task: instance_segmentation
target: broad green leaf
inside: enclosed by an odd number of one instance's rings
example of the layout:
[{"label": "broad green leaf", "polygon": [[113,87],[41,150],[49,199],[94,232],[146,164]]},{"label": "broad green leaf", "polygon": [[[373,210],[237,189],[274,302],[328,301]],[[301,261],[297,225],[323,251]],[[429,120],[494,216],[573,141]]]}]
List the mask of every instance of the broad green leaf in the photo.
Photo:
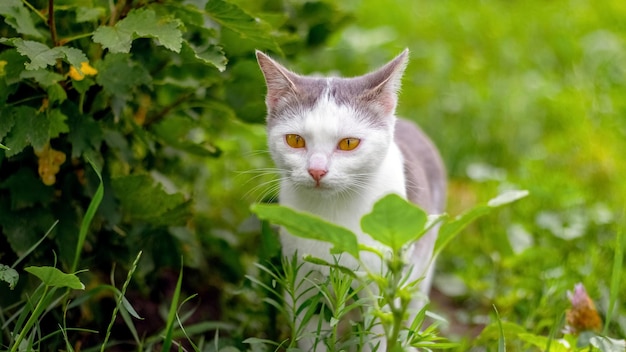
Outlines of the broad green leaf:
[{"label": "broad green leaf", "polygon": [[68,117],[67,124],[69,128],[68,139],[72,146],[72,158],[78,157],[93,150],[97,150],[100,146],[103,139],[103,133],[99,124],[90,116],[81,114],[73,104],[67,102],[62,105],[61,112]]},{"label": "broad green leaf", "polygon": [[19,39],[14,39],[13,43],[20,54],[29,58],[30,62],[25,64],[26,70],[34,70],[47,67],[56,63],[56,60],[62,58],[63,54],[61,52],[53,50],[46,45],[39,42]]},{"label": "broad green leaf", "polygon": [[206,48],[200,50],[192,45],[186,41],[183,41],[181,53],[182,56],[191,57],[205,64],[214,66],[216,68],[221,72],[222,72],[226,69],[226,65],[228,61],[221,47],[215,45],[211,45]]},{"label": "broad green leaf", "polygon": [[179,28],[181,24],[177,19],[157,18],[156,13],[151,9],[136,9],[130,11],[128,15],[117,23],[112,27],[99,27],[94,33],[93,40],[101,45],[112,53],[129,53],[131,48],[132,41],[138,37],[155,39],[157,44],[175,52],[180,52],[182,41],[182,33]]},{"label": "broad green leaf", "polygon": [[22,80],[21,74],[25,71],[25,65],[27,58],[21,55],[15,48],[10,48],[12,49],[7,49],[0,53],[0,61],[7,62],[3,66],[3,73],[1,76],[6,80],[6,84],[11,85],[16,83]]},{"label": "broad green leaf", "polygon": [[[518,339],[536,347],[544,351],[549,342],[548,337],[544,336],[537,335],[530,333],[521,333],[517,335]],[[549,352],[569,352],[571,349],[564,345],[561,341],[557,340],[551,340],[550,343],[550,347]]]},{"label": "broad green leaf", "polygon": [[452,239],[461,231],[471,223],[478,218],[489,213],[495,209],[504,205],[509,204],[527,196],[529,191],[523,190],[511,190],[505,192],[490,200],[485,204],[478,205],[456,217],[455,219],[444,224],[440,227],[439,235],[435,244],[434,251],[435,255],[439,254]]},{"label": "broad green leaf", "polygon": [[106,49],[108,49],[110,53],[129,53],[133,38],[133,32],[126,28],[100,26],[94,33],[92,38],[94,42],[99,43]]},{"label": "broad green leaf", "polygon": [[99,73],[96,77],[96,82],[102,86],[107,93],[128,99],[133,90],[137,87],[151,82],[151,78],[147,70],[142,66],[132,60],[128,54],[109,54],[101,61],[96,64]]},{"label": "broad green leaf", "polygon": [[0,4],[0,15],[4,17],[4,21],[10,26],[14,28],[18,33],[37,38],[43,38],[43,36],[36,28],[33,20],[29,11],[21,1],[17,0],[3,0]]},{"label": "broad green leaf", "polygon": [[51,49],[62,54],[61,58],[65,58],[65,61],[71,65],[77,68],[81,68],[81,63],[89,61],[85,54],[80,50],[76,48],[64,46],[61,46]]},{"label": "broad green leaf", "polygon": [[249,39],[253,42],[260,48],[270,49],[281,54],[282,51],[273,38],[272,32],[273,28],[267,23],[250,15],[237,5],[223,0],[211,0],[207,2],[205,9],[214,21],[236,33],[243,38]]},{"label": "broad green leaf", "polygon": [[58,109],[53,109],[48,112],[49,126],[49,138],[52,139],[58,137],[62,133],[69,133],[69,128],[66,122],[67,116]]},{"label": "broad green leaf", "polygon": [[616,339],[604,336],[592,336],[589,341],[591,345],[597,348],[602,352],[626,351],[626,340],[622,339]]},{"label": "broad green leaf", "polygon": [[78,289],[82,290],[85,289],[84,285],[76,275],[64,273],[58,269],[54,267],[45,266],[41,267],[32,266],[24,269],[26,271],[32,274],[40,279],[46,286],[55,287],[66,287],[74,289]]},{"label": "broad green leaf", "polygon": [[20,54],[29,58],[30,62],[25,63],[25,68],[28,70],[35,70],[44,68],[55,64],[57,59],[63,59],[71,65],[78,67],[80,67],[81,62],[85,62],[89,60],[81,50],[74,48],[62,46],[50,48],[46,45],[36,41],[24,40],[20,38],[2,38],[1,43],[14,46]]},{"label": "broad green leaf", "polygon": [[102,17],[106,14],[106,9],[102,7],[86,7],[80,6],[76,8],[76,22],[78,23],[95,21]]},{"label": "broad green leaf", "polygon": [[150,175],[142,174],[114,178],[112,181],[112,186],[119,201],[126,214],[138,220],[142,220],[156,224],[163,224],[163,217],[168,218],[168,225],[178,224],[186,219],[189,214],[188,210],[189,204],[183,195],[179,193],[170,194],[166,192],[161,184],[156,183]]},{"label": "broad green leaf", "polygon": [[67,94],[66,92],[60,84],[56,83],[47,87],[46,90],[48,97],[48,104],[51,105],[55,104],[59,104],[63,102],[67,99]]},{"label": "broad green leaf", "polygon": [[327,242],[333,245],[331,252],[336,253],[346,252],[356,258],[359,258],[358,242],[355,234],[344,228],[326,221],[310,214],[299,212],[283,206],[272,204],[253,204],[251,209],[260,219],[269,221],[275,224],[282,226],[292,235],[304,238]]},{"label": "broad green leaf", "polygon": [[396,194],[388,194],[374,204],[372,212],[364,216],[361,220],[361,228],[375,240],[389,247],[395,252],[399,250],[404,246],[420,238],[424,233],[426,229],[427,215],[423,210]]},{"label": "broad green leaf", "polygon": [[9,110],[12,115],[13,125],[4,142],[7,147],[11,148],[5,155],[12,156],[17,154],[30,144],[35,148],[42,148],[49,140],[49,120],[43,114],[39,114],[36,109],[22,105]]},{"label": "broad green leaf", "polygon": [[46,88],[55,84],[60,81],[64,80],[63,76],[55,72],[50,71],[43,68],[35,70],[26,70],[21,72],[20,77],[24,79],[33,79],[43,87]]},{"label": "broad green leaf", "polygon": [[13,290],[19,279],[19,275],[17,271],[10,267],[6,265],[0,264],[0,281],[4,281],[8,283],[11,290]]}]

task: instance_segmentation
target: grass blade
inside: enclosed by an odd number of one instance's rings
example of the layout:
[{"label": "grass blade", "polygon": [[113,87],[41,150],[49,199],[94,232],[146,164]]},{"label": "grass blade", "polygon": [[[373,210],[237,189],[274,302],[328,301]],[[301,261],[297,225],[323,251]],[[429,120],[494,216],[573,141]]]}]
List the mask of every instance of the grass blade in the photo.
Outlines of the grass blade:
[{"label": "grass blade", "polygon": [[142,254],[142,251],[140,251],[134,261],[127,275],[127,277],[124,283],[121,291],[117,300],[116,305],[113,311],[111,319],[108,326],[104,341],[102,342],[100,351],[103,352],[105,348],[110,337],[112,328],[114,324],[117,314],[118,310],[122,307],[122,301],[124,297],[127,288],[136,269]]},{"label": "grass blade", "polygon": [[176,321],[177,310],[178,302],[180,297],[180,293],[182,285],[183,269],[181,263],[181,268],[179,274],[179,276],[174,294],[171,303],[166,324],[165,335],[162,348],[163,351],[169,351],[172,345],[174,325]]},{"label": "grass blade", "polygon": [[498,352],[506,352],[506,346],[504,332],[498,310],[497,309],[495,305],[493,306],[498,324],[499,331],[498,346]]},{"label": "grass blade", "polygon": [[608,335],[608,329],[610,324],[620,288],[620,283],[623,269],[622,265],[623,261],[624,241],[624,236],[621,227],[617,232],[616,238],[614,259],[613,264],[610,288],[609,304],[606,315],[606,319],[603,332],[604,337]]},{"label": "grass blade", "polygon": [[93,161],[87,158],[87,160],[96,174],[99,180],[99,185],[94,195],[82,220],[79,232],[79,234],[76,246],[74,260],[70,272],[75,272],[77,268],[81,252],[90,226],[93,218],[103,198],[104,188],[101,174]]}]

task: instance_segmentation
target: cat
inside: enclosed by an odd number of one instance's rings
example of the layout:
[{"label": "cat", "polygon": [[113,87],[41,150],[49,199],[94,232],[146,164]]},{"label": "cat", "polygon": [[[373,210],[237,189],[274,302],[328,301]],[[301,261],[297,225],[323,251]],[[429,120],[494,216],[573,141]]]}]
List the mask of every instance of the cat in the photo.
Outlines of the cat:
[{"label": "cat", "polygon": [[[266,82],[267,129],[268,147],[272,158],[280,173],[279,203],[302,212],[307,212],[344,227],[357,234],[360,243],[381,247],[368,235],[363,233],[360,227],[360,218],[371,211],[374,203],[386,194],[395,193],[418,205],[430,214],[442,214],[446,198],[446,173],[441,157],[431,140],[413,123],[395,116],[399,88],[408,59],[407,48],[401,54],[375,71],[354,78],[305,76],[294,73],[260,51],[256,52],[257,60]],[[433,229],[413,246],[411,280],[426,276],[420,285],[421,292],[428,293],[432,275],[432,255],[437,229]],[[280,236],[283,256],[308,254],[333,263],[329,244],[293,236],[281,229]],[[379,270],[382,264],[379,258],[365,255],[361,260],[372,270]],[[341,257],[341,265],[356,269],[356,261],[346,256]],[[328,276],[328,269],[306,263],[305,270],[317,270]],[[299,346],[306,350],[313,346],[303,341]]]}]

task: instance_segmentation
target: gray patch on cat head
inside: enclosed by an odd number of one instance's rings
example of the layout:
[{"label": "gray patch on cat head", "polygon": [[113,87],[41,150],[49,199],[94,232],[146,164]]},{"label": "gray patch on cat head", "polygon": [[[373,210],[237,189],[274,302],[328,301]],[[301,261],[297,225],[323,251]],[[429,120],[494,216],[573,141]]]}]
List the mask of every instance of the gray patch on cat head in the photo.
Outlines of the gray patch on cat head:
[{"label": "gray patch on cat head", "polygon": [[268,110],[267,123],[269,129],[281,120],[292,118],[305,112],[313,109],[323,95],[326,87],[326,79],[312,77],[298,76],[294,79],[297,91],[283,96],[283,100],[272,109]]}]

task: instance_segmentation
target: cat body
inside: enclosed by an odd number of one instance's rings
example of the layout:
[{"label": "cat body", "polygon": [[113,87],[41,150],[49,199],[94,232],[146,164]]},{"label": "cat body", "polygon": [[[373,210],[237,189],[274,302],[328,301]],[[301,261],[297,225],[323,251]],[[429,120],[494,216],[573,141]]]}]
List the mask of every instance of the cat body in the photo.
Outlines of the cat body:
[{"label": "cat body", "polygon": [[[435,147],[422,131],[412,122],[395,117],[397,94],[408,55],[407,50],[378,70],[363,76],[352,78],[301,76],[290,71],[262,53],[257,52],[257,58],[267,84],[266,102],[268,110],[267,125],[269,150],[276,165],[281,171],[280,203],[296,210],[311,213],[353,231],[357,236],[360,243],[375,247],[382,247],[360,228],[360,218],[371,211],[374,203],[386,194],[395,193],[417,204],[431,214],[442,214],[445,201],[446,178],[443,164]],[[414,245],[409,254],[413,267],[411,280],[427,275],[421,286],[425,293],[430,285],[429,273],[436,231],[431,231]],[[281,229],[281,239],[283,255],[290,257],[296,252],[300,255],[308,254],[333,262],[327,243],[292,236]],[[362,251],[362,262],[372,271],[380,271],[383,265],[378,257]],[[346,255],[341,257],[341,264],[355,270],[359,268],[355,260]],[[320,270],[324,274],[329,273],[326,269],[307,264],[310,269]]]}]

